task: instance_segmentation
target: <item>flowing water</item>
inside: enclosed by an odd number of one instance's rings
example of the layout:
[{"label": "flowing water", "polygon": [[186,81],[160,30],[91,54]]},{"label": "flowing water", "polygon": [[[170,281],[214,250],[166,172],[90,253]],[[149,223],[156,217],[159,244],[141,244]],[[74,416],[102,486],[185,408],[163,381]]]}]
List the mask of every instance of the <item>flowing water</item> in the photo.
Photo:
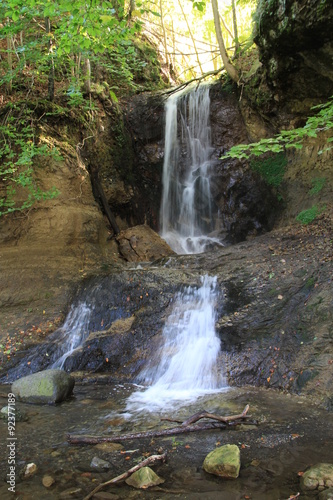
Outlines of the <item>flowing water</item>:
[{"label": "flowing water", "polygon": [[213,244],[221,244],[214,234],[216,222],[212,216],[212,199],[210,189],[210,159],[213,149],[211,145],[210,110],[209,85],[201,85],[191,92],[176,93],[168,98],[165,110],[165,145],[163,175],[163,189],[161,207],[161,235],[175,252],[180,254],[201,253]]},{"label": "flowing water", "polygon": [[57,332],[57,340],[58,348],[54,356],[56,359],[50,368],[56,368],[63,369],[67,358],[77,349],[81,346],[89,334],[89,324],[91,313],[91,308],[85,303],[79,303],[77,307],[72,306],[64,324]]},{"label": "flowing water", "polygon": [[216,319],[215,304],[219,297],[216,287],[216,278],[207,275],[201,278],[201,284],[200,288],[190,287],[176,294],[171,313],[166,320],[162,335],[161,346],[149,361],[139,378],[140,382],[150,385],[147,390],[134,392],[128,403],[128,411],[153,411],[162,410],[166,412],[178,405],[183,405],[201,395],[216,391],[226,390],[227,386],[221,371],[217,367],[218,356],[220,351],[220,342],[215,331],[215,323]]}]

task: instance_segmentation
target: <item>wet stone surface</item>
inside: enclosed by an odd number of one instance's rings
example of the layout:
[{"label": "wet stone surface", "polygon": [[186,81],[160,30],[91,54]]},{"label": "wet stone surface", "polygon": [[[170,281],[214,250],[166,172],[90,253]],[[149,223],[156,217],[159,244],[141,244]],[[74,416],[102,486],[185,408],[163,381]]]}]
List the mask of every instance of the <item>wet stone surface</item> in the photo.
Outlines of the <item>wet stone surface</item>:
[{"label": "wet stone surface", "polygon": [[[151,414],[148,410],[130,418],[125,411],[126,401],[131,392],[138,389],[129,384],[115,386],[94,383],[85,385],[76,384],[73,399],[56,406],[39,406],[17,403],[29,416],[29,421],[16,423],[16,498],[28,500],[33,499],[83,498],[99,484],[124,472],[151,454],[168,451],[167,463],[153,466],[154,472],[165,480],[165,484],[143,491],[137,491],[125,484],[109,487],[105,491],[118,495],[120,499],[137,498],[158,499],[216,499],[229,500],[247,498],[259,500],[277,500],[286,498],[300,491],[300,473],[316,463],[333,463],[332,414],[326,412],[302,397],[284,395],[272,389],[234,388],[219,394],[207,396],[185,407],[171,408],[163,414]],[[239,414],[248,402],[252,419],[258,421],[259,425],[242,425],[238,428],[219,431],[206,431],[169,437],[124,441],[121,446],[80,446],[68,445],[66,437],[67,433],[110,435],[172,427],[173,423],[160,421],[161,416],[184,419],[202,409],[221,415]],[[202,468],[203,461],[209,452],[224,444],[234,444],[240,447],[241,461],[240,475],[237,480],[227,480],[205,473]],[[6,444],[8,435],[7,422],[0,421],[1,474],[0,497],[5,499],[14,497],[8,491],[6,476],[8,469]],[[109,471],[98,471],[90,465],[95,456],[110,463]],[[20,479],[19,474],[28,464],[34,462],[37,466],[37,472],[28,479]],[[49,488],[43,485],[44,476],[54,477],[54,482]],[[317,498],[310,493],[300,495],[302,499]],[[0,391],[3,395],[9,390],[8,386],[1,386]]]}]

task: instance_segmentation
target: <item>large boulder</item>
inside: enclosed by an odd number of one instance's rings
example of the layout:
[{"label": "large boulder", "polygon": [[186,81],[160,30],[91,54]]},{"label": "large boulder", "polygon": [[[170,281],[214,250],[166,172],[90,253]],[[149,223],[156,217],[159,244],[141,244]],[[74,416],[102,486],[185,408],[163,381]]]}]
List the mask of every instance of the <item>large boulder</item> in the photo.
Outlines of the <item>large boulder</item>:
[{"label": "large boulder", "polygon": [[208,454],[205,459],[203,465],[204,470],[209,473],[222,477],[227,478],[237,478],[239,474],[240,466],[240,451],[238,446],[229,444],[217,448]]},{"label": "large boulder", "polygon": [[11,390],[15,395],[18,400],[29,403],[46,404],[52,404],[59,403],[72,394],[75,382],[75,379],[62,370],[56,369],[50,369],[33,374],[19,379],[13,382]]},{"label": "large boulder", "polygon": [[119,251],[122,257],[128,262],[153,261],[159,258],[174,255],[174,253],[167,243],[154,231],[148,225],[139,225],[120,232],[117,238],[119,246]]}]

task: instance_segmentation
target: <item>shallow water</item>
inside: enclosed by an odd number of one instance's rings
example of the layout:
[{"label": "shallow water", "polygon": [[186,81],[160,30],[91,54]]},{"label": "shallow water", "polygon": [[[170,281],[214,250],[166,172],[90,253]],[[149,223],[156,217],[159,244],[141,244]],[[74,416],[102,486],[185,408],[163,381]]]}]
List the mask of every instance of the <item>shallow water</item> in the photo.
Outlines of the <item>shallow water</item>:
[{"label": "shallow water", "polygon": [[[283,500],[300,491],[297,473],[318,462],[333,462],[333,416],[308,402],[305,398],[283,395],[272,390],[251,388],[231,389],[226,392],[206,396],[175,411],[170,417],[183,420],[201,409],[223,415],[240,413],[248,402],[252,418],[261,422],[258,426],[243,426],[238,430],[207,431],[161,438],[122,441],[123,449],[112,450],[112,444],[102,450],[93,445],[83,446],[68,445],[66,438],[66,433],[99,434],[106,435],[157,429],[178,425],[160,421],[160,417],[165,415],[161,409],[159,413],[143,412],[132,418],[125,414],[128,396],[139,388],[132,385],[113,385],[97,383],[91,383],[83,385],[76,384],[73,399],[56,406],[40,406],[17,403],[17,407],[26,412],[29,418],[27,422],[17,422],[16,435],[16,470],[22,470],[25,464],[33,462],[39,467],[37,473],[31,478],[21,481],[17,478],[15,498],[28,500],[34,498],[42,499],[83,498],[100,483],[112,478],[132,467],[148,454],[168,452],[167,463],[154,466],[154,470],[166,480],[162,486],[140,492],[125,484],[106,489],[124,499],[132,498],[165,499],[212,499],[233,500],[246,498],[257,499]],[[201,468],[205,456],[217,446],[228,443],[237,444],[241,450],[241,470],[238,480],[225,480],[205,473]],[[7,423],[0,420],[1,474],[5,482],[8,471]],[[100,473],[90,465],[95,456],[110,462],[110,470]],[[48,490],[41,484],[45,473],[55,478],[55,484]],[[8,486],[4,481],[0,487],[0,499],[14,498],[7,490]],[[3,395],[9,391],[9,386],[1,386],[0,391]],[[67,496],[66,490],[73,490],[77,492]],[[5,406],[7,400],[3,397],[1,406]],[[302,499],[315,497],[302,495]]]}]

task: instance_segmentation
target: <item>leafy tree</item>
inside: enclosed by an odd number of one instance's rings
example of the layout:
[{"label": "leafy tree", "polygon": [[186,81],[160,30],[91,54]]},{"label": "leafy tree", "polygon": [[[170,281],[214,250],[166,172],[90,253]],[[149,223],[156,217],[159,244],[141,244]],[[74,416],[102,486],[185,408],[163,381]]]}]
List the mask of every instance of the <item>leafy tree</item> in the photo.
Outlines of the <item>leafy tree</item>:
[{"label": "leafy tree", "polygon": [[[248,158],[252,155],[259,156],[266,152],[281,153],[287,148],[292,148],[301,149],[303,146],[303,139],[310,137],[317,137],[319,132],[328,131],[333,130],[333,95],[329,101],[323,104],[315,106],[312,109],[318,112],[313,116],[309,117],[304,127],[297,128],[292,130],[283,130],[278,134],[271,138],[265,138],[255,143],[238,145],[231,148],[223,157],[238,158]],[[318,152],[321,154],[326,150],[332,149],[330,145]],[[333,137],[328,137],[327,144],[333,142]]]}]

